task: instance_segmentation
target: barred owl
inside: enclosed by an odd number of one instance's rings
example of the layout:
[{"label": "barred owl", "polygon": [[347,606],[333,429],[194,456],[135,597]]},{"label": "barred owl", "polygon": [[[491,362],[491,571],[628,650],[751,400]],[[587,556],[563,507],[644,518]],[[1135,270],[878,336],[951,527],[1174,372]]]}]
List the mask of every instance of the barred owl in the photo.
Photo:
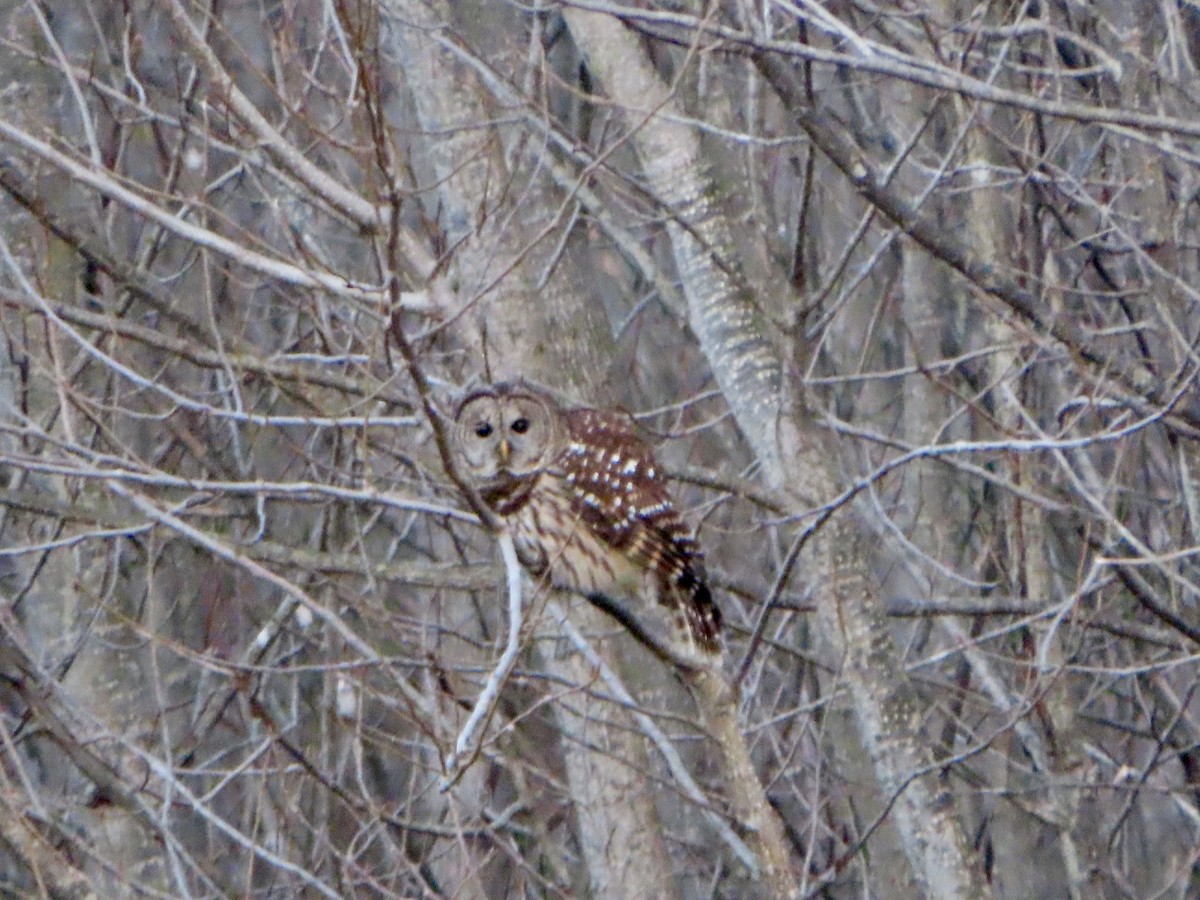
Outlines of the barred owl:
[{"label": "barred owl", "polygon": [[679,634],[667,646],[686,648],[690,655],[719,654],[720,613],[706,585],[702,551],[671,501],[665,478],[648,445],[634,434],[630,420],[616,413],[588,408],[564,409],[549,396],[519,383],[501,383],[469,393],[460,403],[455,417],[457,450],[483,501],[509,524],[520,559],[536,576],[547,576],[552,585],[582,594],[605,607],[604,600],[656,601],[664,607]]}]

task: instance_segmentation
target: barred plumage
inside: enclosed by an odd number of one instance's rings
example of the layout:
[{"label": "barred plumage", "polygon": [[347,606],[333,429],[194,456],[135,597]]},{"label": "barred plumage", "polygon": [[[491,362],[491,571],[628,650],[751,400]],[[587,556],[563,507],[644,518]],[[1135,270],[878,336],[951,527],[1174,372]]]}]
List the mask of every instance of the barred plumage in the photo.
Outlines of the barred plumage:
[{"label": "barred plumage", "polygon": [[586,408],[563,410],[549,396],[520,384],[501,383],[466,396],[456,414],[458,449],[486,504],[509,521],[521,560],[537,574],[546,574],[554,585],[597,598],[655,600],[671,611],[684,646],[709,654],[719,653],[720,613],[706,585],[702,552],[670,498],[665,477],[649,446],[637,437],[628,418],[612,412]]}]

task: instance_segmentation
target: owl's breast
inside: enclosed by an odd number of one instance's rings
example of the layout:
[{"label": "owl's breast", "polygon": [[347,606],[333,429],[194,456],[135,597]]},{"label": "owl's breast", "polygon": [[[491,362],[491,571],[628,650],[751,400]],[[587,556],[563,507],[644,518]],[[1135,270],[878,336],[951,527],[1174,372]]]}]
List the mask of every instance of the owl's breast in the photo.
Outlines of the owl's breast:
[{"label": "owl's breast", "polygon": [[555,479],[547,479],[539,490],[508,519],[518,554],[523,560],[536,559],[541,564],[531,566],[536,575],[547,575],[554,586],[584,594],[603,594],[615,597],[641,597],[648,584],[645,572],[623,553],[617,551],[583,519],[569,492]]}]

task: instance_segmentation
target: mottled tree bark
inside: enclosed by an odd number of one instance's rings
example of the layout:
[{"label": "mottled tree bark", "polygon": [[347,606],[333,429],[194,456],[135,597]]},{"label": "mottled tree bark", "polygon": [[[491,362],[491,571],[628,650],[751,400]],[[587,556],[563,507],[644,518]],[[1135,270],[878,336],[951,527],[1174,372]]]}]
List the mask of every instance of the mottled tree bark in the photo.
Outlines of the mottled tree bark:
[{"label": "mottled tree bark", "polygon": [[[754,449],[769,481],[780,488],[796,512],[823,507],[835,498],[840,479],[831,452],[804,415],[801,398],[783,398],[780,361],[765,336],[740,273],[729,232],[704,170],[696,132],[679,122],[683,113],[628,31],[616,18],[572,9],[564,13],[591,68],[612,100],[623,108],[651,189],[672,217],[668,223],[676,263],[688,300],[689,320],[742,431]],[[829,578],[817,607],[822,636],[841,662],[841,674],[850,689],[862,738],[871,755],[880,785],[897,800],[894,808],[914,880],[928,896],[960,898],[988,893],[977,875],[951,800],[928,775],[934,761],[919,733],[920,711],[890,636],[882,602],[872,579],[860,531],[842,512],[817,544],[814,569]],[[766,852],[787,853],[782,845]]]},{"label": "mottled tree bark", "polygon": [[[604,366],[611,357],[612,342],[600,308],[577,289],[580,282],[569,246],[543,289],[534,290],[533,274],[549,262],[554,247],[539,234],[554,218],[558,199],[540,183],[527,184],[505,164],[501,134],[492,126],[482,97],[439,39],[438,28],[453,19],[449,4],[385,0],[386,34],[395,60],[401,65],[427,139],[428,160],[436,177],[447,246],[454,248],[451,261],[458,297],[476,304],[463,335],[476,350],[474,363],[482,368],[485,356],[494,380],[523,377],[553,385],[584,401],[602,398]],[[555,701],[579,840],[589,875],[591,896],[616,900],[646,893],[668,898],[677,894],[651,786],[646,743],[623,711],[580,690],[563,692]],[[547,672],[563,682],[587,686],[595,675],[580,653],[550,653],[539,660]],[[581,631],[597,635],[612,628],[605,615],[577,598],[561,596]],[[614,663],[610,641],[598,649]],[[517,193],[523,197],[519,207],[511,202]]]}]

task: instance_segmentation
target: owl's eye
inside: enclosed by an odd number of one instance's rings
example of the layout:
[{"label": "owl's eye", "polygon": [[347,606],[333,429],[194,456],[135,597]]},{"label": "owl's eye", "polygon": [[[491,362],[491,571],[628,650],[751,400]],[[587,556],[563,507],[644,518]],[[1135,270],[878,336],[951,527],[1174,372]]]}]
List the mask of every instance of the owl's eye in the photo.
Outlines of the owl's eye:
[{"label": "owl's eye", "polygon": [[513,421],[511,427],[513,431],[518,434],[523,434],[528,430],[530,423],[527,418],[522,417]]},{"label": "owl's eye", "polygon": [[492,433],[493,429],[492,425],[485,421],[477,423],[474,429],[474,433],[481,438],[486,438]]}]

